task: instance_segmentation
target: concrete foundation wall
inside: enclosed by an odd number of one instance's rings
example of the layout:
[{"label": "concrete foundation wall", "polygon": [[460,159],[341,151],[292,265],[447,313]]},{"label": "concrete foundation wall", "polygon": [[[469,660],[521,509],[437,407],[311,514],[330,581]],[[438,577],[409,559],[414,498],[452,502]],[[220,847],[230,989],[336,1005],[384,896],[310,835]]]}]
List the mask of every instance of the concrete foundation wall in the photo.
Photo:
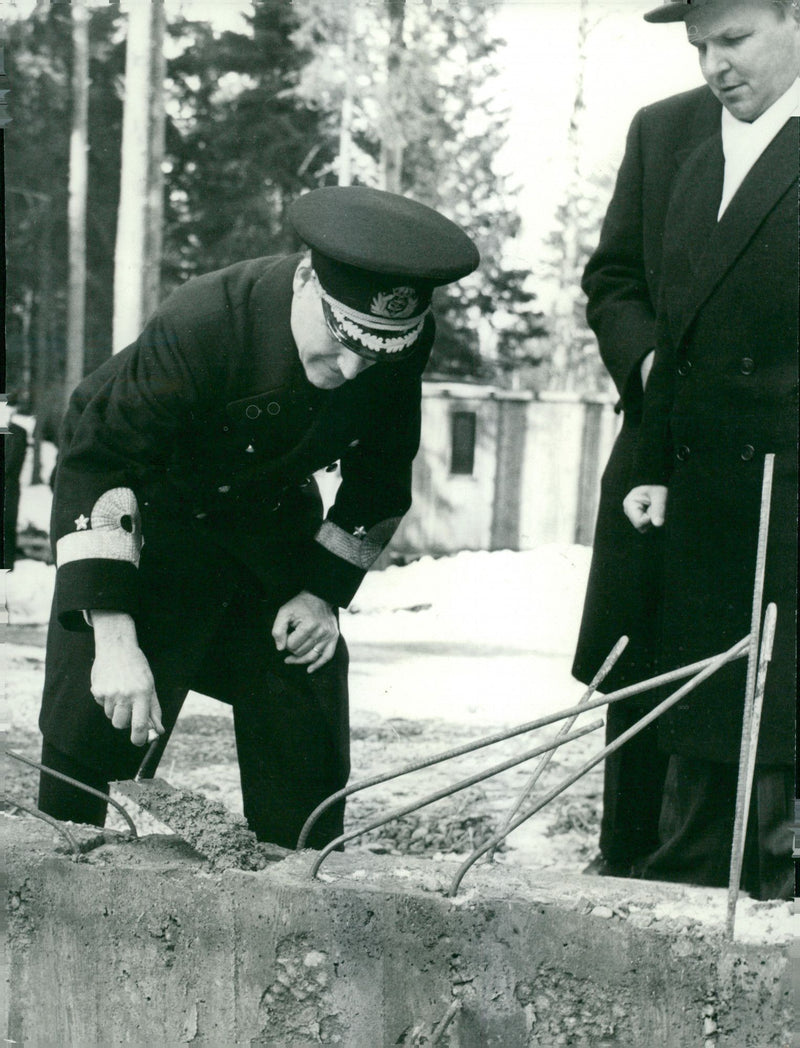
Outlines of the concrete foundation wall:
[{"label": "concrete foundation wall", "polygon": [[[432,1044],[434,1031],[455,1001],[459,1009],[437,1043],[452,1048],[553,1048],[789,1048],[791,1021],[787,948],[724,943],[718,926],[693,917],[712,902],[724,914],[723,893],[595,878],[567,878],[484,867],[471,871],[455,900],[444,894],[456,865],[364,855],[333,855],[322,868],[323,880],[308,879],[309,854],[294,854],[256,874],[233,870],[213,874],[175,837],[101,846],[79,863],[57,853],[49,827],[24,819],[4,819],[10,896],[7,1019],[7,1042],[50,1048],[108,1048],[115,1045],[293,1048],[327,1045],[363,1048]],[[685,902],[687,917],[659,918],[655,898]]]}]

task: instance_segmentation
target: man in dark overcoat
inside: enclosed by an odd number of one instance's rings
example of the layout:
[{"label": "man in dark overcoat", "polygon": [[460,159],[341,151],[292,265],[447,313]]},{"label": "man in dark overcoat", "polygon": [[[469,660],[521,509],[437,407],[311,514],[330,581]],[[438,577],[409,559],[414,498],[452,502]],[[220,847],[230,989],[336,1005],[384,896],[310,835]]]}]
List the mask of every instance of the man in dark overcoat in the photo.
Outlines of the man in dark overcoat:
[{"label": "man in dark overcoat", "polygon": [[[641,419],[643,392],[654,356],[656,312],[660,286],[663,228],[672,187],[681,165],[695,147],[719,130],[721,105],[706,86],[647,106],[636,114],[629,131],[624,155],[596,249],[586,267],[582,284],[587,297],[587,318],[598,339],[599,351],[620,395],[616,409],[624,414],[622,424],[603,475],[590,572],[573,669],[576,678],[588,684],[620,636],[627,636],[630,643],[603,685],[607,692],[654,676],[661,597],[661,532],[640,534],[630,527],[621,503],[628,490]],[[646,729],[605,760],[599,859],[591,864],[590,871],[623,876],[656,846],[666,758],[657,744],[657,725]],[[613,742],[653,704],[645,697],[611,705],[607,713],[606,742]]]},{"label": "man in dark overcoat", "polygon": [[[420,439],[421,376],[433,343],[432,291],[474,270],[478,252],[464,232],[436,211],[399,196],[359,187],[314,190],[294,202],[288,217],[311,253],[253,259],[191,280],[164,301],[135,342],[88,376],[72,395],[61,438],[52,519],[57,574],[40,722],[44,764],[105,792],[109,781],[134,775],[149,731],[168,739],[189,688],[232,704],[245,816],[258,838],[293,848],[305,818],[321,800],[343,786],[348,776],[347,649],[338,629],[338,609],[349,604],[367,570],[384,549],[411,501],[411,467]],[[106,803],[43,773],[38,806],[58,818],[103,825]],[[342,482],[325,519],[314,472],[339,462]],[[320,818],[308,843],[317,848],[342,832],[342,805]]]},{"label": "man in dark overcoat", "polygon": [[[664,556],[663,606],[659,642],[659,668],[668,670],[721,652],[749,633],[765,455],[776,455],[763,602],[777,604],[778,625],[765,696],[743,873],[743,887],[759,898],[790,898],[793,888],[790,824],[793,804],[796,674],[798,304],[798,130],[800,110],[800,15],[796,3],[771,3],[764,0],[696,0],[692,3],[667,3],[647,16],[656,21],[685,20],[689,42],[698,49],[704,77],[724,108],[719,130],[690,153],[676,177],[665,221],[655,359],[645,392],[642,426],[625,511],[637,529],[663,528]],[[710,885],[728,884],[745,686],[744,661],[726,666],[659,720],[659,741],[669,755],[658,847],[641,865],[642,876]]]}]

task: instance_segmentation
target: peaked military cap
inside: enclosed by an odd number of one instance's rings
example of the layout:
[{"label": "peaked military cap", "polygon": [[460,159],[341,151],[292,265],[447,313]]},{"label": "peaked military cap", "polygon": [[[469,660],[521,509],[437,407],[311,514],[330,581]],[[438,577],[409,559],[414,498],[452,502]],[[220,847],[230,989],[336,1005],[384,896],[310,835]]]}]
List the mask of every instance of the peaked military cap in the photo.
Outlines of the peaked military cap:
[{"label": "peaked military cap", "polygon": [[662,0],[661,6],[645,14],[644,19],[649,22],[658,23],[674,22],[683,20],[692,9],[697,9],[708,4],[713,0],[681,0],[677,2],[673,0]]},{"label": "peaked military cap", "polygon": [[291,206],[287,216],[300,238],[311,248],[311,261],[328,328],[337,340],[358,354],[376,361],[396,361],[414,351],[421,344],[434,288],[459,280],[479,266],[479,252],[465,231],[437,211],[403,196],[365,187],[323,187],[301,196]]}]

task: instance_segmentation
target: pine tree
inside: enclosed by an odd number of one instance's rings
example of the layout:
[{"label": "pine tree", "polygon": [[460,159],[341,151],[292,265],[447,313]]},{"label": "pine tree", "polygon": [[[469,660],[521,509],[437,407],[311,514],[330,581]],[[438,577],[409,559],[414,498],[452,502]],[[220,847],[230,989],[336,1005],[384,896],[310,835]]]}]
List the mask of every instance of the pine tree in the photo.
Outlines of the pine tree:
[{"label": "pine tree", "polygon": [[185,44],[182,54],[169,64],[172,122],[166,143],[170,161],[167,233],[165,240],[165,280],[173,285],[193,273],[212,270],[241,259],[293,249],[298,246],[284,218],[287,205],[304,189],[317,184],[319,171],[331,162],[333,144],[320,129],[320,114],[294,92],[303,58],[291,39],[298,22],[292,4],[284,0],[260,0],[250,18],[250,34],[227,32],[216,37],[209,27],[199,23],[174,24],[171,31]]},{"label": "pine tree", "polygon": [[[482,255],[481,269],[467,280],[436,293],[438,332],[430,372],[443,375],[480,377],[510,384],[527,384],[541,357],[540,340],[544,327],[526,271],[506,266],[503,251],[519,229],[519,218],[514,207],[515,187],[492,171],[493,161],[505,140],[506,113],[493,101],[491,86],[498,73],[498,53],[502,42],[489,31],[493,4],[487,0],[430,0],[403,6],[403,47],[398,45],[399,12],[382,5],[353,0],[351,31],[355,34],[356,70],[347,63],[347,6],[328,4],[323,0],[297,0],[294,6],[301,21],[295,39],[311,55],[300,76],[298,94],[325,109],[328,134],[341,134],[343,111],[349,112],[349,136],[357,153],[349,163],[359,183],[384,187],[387,140],[400,173],[395,188],[447,214],[474,236]],[[490,345],[490,354],[480,355],[479,330]]]}]

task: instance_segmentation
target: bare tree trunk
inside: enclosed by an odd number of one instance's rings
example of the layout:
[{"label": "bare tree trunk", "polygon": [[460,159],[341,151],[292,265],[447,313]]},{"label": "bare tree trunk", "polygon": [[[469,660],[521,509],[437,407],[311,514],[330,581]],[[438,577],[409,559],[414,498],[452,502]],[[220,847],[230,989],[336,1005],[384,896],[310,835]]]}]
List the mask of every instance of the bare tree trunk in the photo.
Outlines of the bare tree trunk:
[{"label": "bare tree trunk", "polygon": [[20,405],[24,411],[29,413],[31,409],[32,385],[32,318],[34,298],[33,288],[27,287],[23,294],[23,307],[21,315],[22,365],[17,391]]},{"label": "bare tree trunk", "polygon": [[120,196],[115,251],[113,330],[113,351],[118,352],[137,336],[157,294],[158,278],[152,271],[160,266],[161,233],[160,226],[163,142],[163,0],[132,0],[129,16],[126,55],[125,92],[122,139]]},{"label": "bare tree trunk", "polygon": [[338,157],[338,185],[349,186],[352,182],[352,127],[354,103],[355,47],[355,7],[357,0],[346,0],[347,6],[345,49],[345,73],[344,94],[342,99]]},{"label": "bare tree trunk", "polygon": [[381,168],[383,189],[397,193],[401,192],[401,180],[404,143],[400,116],[404,108],[400,101],[403,96],[402,65],[405,0],[385,0],[390,24],[389,28],[390,38],[387,62],[387,81],[384,107],[381,152]]},{"label": "bare tree trunk", "polygon": [[64,397],[65,403],[74,388],[83,378],[85,350],[86,222],[88,172],[88,72],[89,50],[88,13],[83,0],[73,0],[71,6],[73,57],[72,88],[72,122],[70,146],[68,218],[69,250],[69,266],[67,316],[67,337]]},{"label": "bare tree trunk", "polygon": [[567,138],[567,159],[570,171],[562,212],[561,242],[557,270],[557,293],[553,306],[551,326],[554,349],[550,364],[550,387],[564,390],[574,390],[579,383],[580,361],[574,360],[575,318],[575,298],[581,274],[578,207],[583,191],[580,181],[581,122],[585,107],[584,83],[587,54],[587,41],[591,28],[589,16],[589,0],[580,0],[577,48],[577,65],[574,97]]},{"label": "bare tree trunk", "polygon": [[43,208],[38,237],[37,297],[35,331],[35,380],[34,411],[36,419],[33,437],[32,484],[42,483],[41,445],[44,429],[48,422],[55,425],[54,415],[60,416],[60,412],[54,411],[51,402],[51,370],[53,299],[52,256],[51,234],[52,228],[52,211],[50,206]]},{"label": "bare tree trunk", "polygon": [[143,320],[152,313],[159,301],[161,261],[163,248],[163,203],[164,181],[162,167],[164,156],[165,117],[164,100],[164,83],[166,71],[166,59],[164,51],[165,19],[164,0],[151,0],[152,25],[149,124],[149,161],[143,301]]}]

